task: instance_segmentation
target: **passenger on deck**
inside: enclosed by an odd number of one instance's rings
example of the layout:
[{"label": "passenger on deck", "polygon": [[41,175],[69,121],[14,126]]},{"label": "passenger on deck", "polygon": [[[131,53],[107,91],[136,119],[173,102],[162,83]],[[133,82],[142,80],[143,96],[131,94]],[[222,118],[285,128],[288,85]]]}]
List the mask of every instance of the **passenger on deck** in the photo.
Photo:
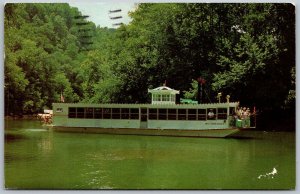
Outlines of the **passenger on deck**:
[{"label": "passenger on deck", "polygon": [[250,127],[250,117],[251,113],[250,115],[250,110],[248,107],[245,112],[245,118],[244,127]]},{"label": "passenger on deck", "polygon": [[242,113],[241,117],[242,115],[242,119],[246,119],[247,118],[247,114],[246,107],[243,107]]},{"label": "passenger on deck", "polygon": [[211,108],[208,114],[208,118],[210,119],[213,119],[214,117],[214,113],[212,109]]},{"label": "passenger on deck", "polygon": [[237,127],[250,127],[250,115],[251,117],[250,109],[245,107],[241,108],[238,107],[236,110],[236,115],[234,115],[234,117],[236,124]]},{"label": "passenger on deck", "polygon": [[250,117],[251,113],[250,112],[250,108],[247,108],[246,113],[247,117]]},{"label": "passenger on deck", "polygon": [[242,115],[242,108],[240,108],[238,107],[236,111],[236,117],[237,119],[241,119]]}]

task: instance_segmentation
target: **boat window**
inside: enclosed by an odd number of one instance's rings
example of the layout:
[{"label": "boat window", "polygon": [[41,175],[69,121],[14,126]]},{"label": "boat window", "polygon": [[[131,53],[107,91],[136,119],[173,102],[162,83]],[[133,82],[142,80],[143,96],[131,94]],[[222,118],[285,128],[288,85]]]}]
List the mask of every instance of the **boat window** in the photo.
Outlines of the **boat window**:
[{"label": "boat window", "polygon": [[157,109],[150,108],[149,111],[149,120],[156,120],[157,118]]},{"label": "boat window", "polygon": [[85,113],[86,111],[85,118],[93,118],[93,108],[85,108]]},{"label": "boat window", "polygon": [[76,108],[73,107],[69,107],[69,112],[68,117],[71,118],[76,118]]},{"label": "boat window", "polygon": [[186,109],[178,109],[178,120],[186,120]]},{"label": "boat window", "polygon": [[198,109],[198,120],[206,120],[206,109]]},{"label": "boat window", "polygon": [[141,121],[147,121],[148,116],[147,112],[147,108],[143,108],[145,107],[141,108]]},{"label": "boat window", "polygon": [[188,109],[188,120],[196,120],[197,118],[197,113],[196,115],[197,110],[196,112],[197,109]]},{"label": "boat window", "polygon": [[137,108],[131,108],[130,111],[130,113],[139,113],[139,109]]},{"label": "boat window", "polygon": [[217,118],[218,119],[227,119],[227,108],[218,108],[217,113],[218,111]]},{"label": "boat window", "polygon": [[159,110],[159,114],[158,119],[161,120],[166,120],[167,118],[167,109],[157,109]]},{"label": "boat window", "polygon": [[141,108],[141,114],[147,114],[147,108]]},{"label": "boat window", "polygon": [[129,113],[129,108],[121,108],[121,112],[122,114]]},{"label": "boat window", "polygon": [[84,108],[80,108],[82,107],[78,108],[77,109],[77,118],[84,118]]},{"label": "boat window", "polygon": [[120,119],[120,108],[112,108],[112,119]]},{"label": "boat window", "polygon": [[103,119],[111,119],[111,108],[103,108]]},{"label": "boat window", "polygon": [[121,108],[121,119],[129,119],[129,108]]},{"label": "boat window", "polygon": [[163,94],[162,97],[162,101],[169,101],[169,95]]},{"label": "boat window", "polygon": [[175,95],[173,93],[171,96],[171,101],[175,102]]},{"label": "boat window", "polygon": [[230,111],[229,114],[231,115],[235,115],[235,107],[230,107]]},{"label": "boat window", "polygon": [[120,108],[112,108],[112,113],[115,114],[120,114]]},{"label": "boat window", "polygon": [[56,112],[63,112],[63,108],[58,108],[57,107]]},{"label": "boat window", "polygon": [[94,108],[94,118],[98,119],[102,119],[102,108]]},{"label": "boat window", "polygon": [[177,118],[177,109],[168,109],[168,120],[176,120]]},{"label": "boat window", "polygon": [[210,120],[215,120],[216,118],[216,108],[210,108],[208,109],[207,110],[207,118]]},{"label": "boat window", "polygon": [[160,95],[158,94],[153,94],[153,101],[160,101]]},{"label": "boat window", "polygon": [[130,119],[139,119],[139,109],[137,108],[131,108],[130,111]]}]

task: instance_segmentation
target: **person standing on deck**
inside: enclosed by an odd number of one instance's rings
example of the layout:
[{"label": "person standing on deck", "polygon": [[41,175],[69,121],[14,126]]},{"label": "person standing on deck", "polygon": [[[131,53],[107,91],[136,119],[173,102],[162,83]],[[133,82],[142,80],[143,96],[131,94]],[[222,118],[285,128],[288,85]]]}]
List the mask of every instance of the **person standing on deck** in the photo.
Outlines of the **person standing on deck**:
[{"label": "person standing on deck", "polygon": [[212,109],[211,108],[208,114],[208,118],[210,119],[213,119],[214,117],[214,113]]}]

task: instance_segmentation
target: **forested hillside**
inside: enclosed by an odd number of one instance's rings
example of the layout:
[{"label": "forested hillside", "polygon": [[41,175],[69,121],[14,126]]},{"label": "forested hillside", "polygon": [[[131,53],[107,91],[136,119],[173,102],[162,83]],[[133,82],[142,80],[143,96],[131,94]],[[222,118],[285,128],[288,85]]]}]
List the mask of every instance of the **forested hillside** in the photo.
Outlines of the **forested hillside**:
[{"label": "forested hillside", "polygon": [[60,101],[60,94],[64,94],[65,102],[84,102],[107,103],[113,102],[124,103],[141,103],[150,102],[146,89],[157,87],[166,81],[167,85],[180,91],[183,97],[183,91],[190,91],[190,96],[196,98],[192,83],[200,77],[206,80],[204,87],[204,102],[216,101],[216,94],[222,91],[225,102],[225,97],[228,93],[233,101],[238,101],[247,106],[256,106],[261,109],[295,108],[295,7],[291,4],[178,4],[140,4],[135,11],[130,13],[133,20],[130,24],[122,26],[115,30],[101,27],[89,22],[88,26],[90,30],[86,32],[90,36],[93,43],[88,50],[84,48],[80,27],[75,23],[88,21],[79,17],[82,13],[66,4],[5,4],[5,114],[27,114],[36,113],[46,107],[51,108],[51,103]]}]

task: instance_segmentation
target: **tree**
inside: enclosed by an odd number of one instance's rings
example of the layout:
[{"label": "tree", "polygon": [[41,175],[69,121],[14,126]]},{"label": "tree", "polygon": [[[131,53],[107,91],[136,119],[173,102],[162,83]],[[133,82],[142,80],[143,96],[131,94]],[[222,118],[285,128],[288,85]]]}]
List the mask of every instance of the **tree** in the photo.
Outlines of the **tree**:
[{"label": "tree", "polygon": [[[295,44],[295,23],[294,6],[290,4],[222,4],[187,3],[147,3],[139,4],[136,10],[130,13],[133,21],[127,25],[122,25],[117,29],[103,28],[85,20],[74,16],[82,15],[76,8],[72,8],[65,4],[7,4],[5,8],[5,45],[6,49],[5,68],[5,90],[7,105],[13,112],[32,113],[39,111],[43,106],[51,107],[51,103],[59,101],[59,95],[63,92],[68,102],[121,103],[142,103],[149,102],[148,88],[154,88],[166,82],[169,87],[182,91],[190,91],[185,94],[192,96],[196,90],[193,81],[200,77],[206,80],[204,94],[204,102],[208,102],[215,97],[218,92],[231,95],[231,100],[239,101],[248,106],[255,104],[260,107],[280,107],[284,105],[292,107],[295,100]],[[87,34],[83,34],[78,26],[78,22],[87,22],[90,29]],[[86,50],[84,41],[88,40],[94,43]]]},{"label": "tree", "polygon": [[[238,30],[232,32],[238,41],[233,43],[228,39],[225,38],[222,43],[221,54],[218,59],[219,71],[214,73],[214,82],[212,86],[215,91],[224,90],[236,99],[242,99],[244,103],[249,104],[256,102],[261,107],[279,107],[283,105],[291,85],[290,84],[291,68],[296,64],[293,63],[294,43],[286,44],[289,37],[282,33],[282,29],[288,27],[290,30],[290,36],[293,37],[294,19],[289,15],[282,16],[282,10],[289,10],[293,15],[293,6],[290,4],[251,4],[245,8],[247,12],[241,16],[241,20],[243,25],[239,25]],[[291,58],[288,60],[282,56],[288,54]],[[288,47],[290,52],[286,52]],[[287,61],[288,65],[284,65]],[[281,21],[280,24],[277,20]],[[271,93],[266,91],[272,91]]]},{"label": "tree", "polygon": [[12,113],[19,114],[27,113],[31,114],[40,111],[45,107],[51,107],[51,103],[59,101],[58,95],[63,91],[68,95],[67,99],[71,102],[79,100],[81,90],[76,87],[79,83],[76,81],[76,70],[82,60],[83,55],[77,53],[79,49],[78,41],[79,37],[75,24],[74,17],[80,14],[77,9],[70,8],[68,4],[5,4],[5,74],[6,114]]}]

